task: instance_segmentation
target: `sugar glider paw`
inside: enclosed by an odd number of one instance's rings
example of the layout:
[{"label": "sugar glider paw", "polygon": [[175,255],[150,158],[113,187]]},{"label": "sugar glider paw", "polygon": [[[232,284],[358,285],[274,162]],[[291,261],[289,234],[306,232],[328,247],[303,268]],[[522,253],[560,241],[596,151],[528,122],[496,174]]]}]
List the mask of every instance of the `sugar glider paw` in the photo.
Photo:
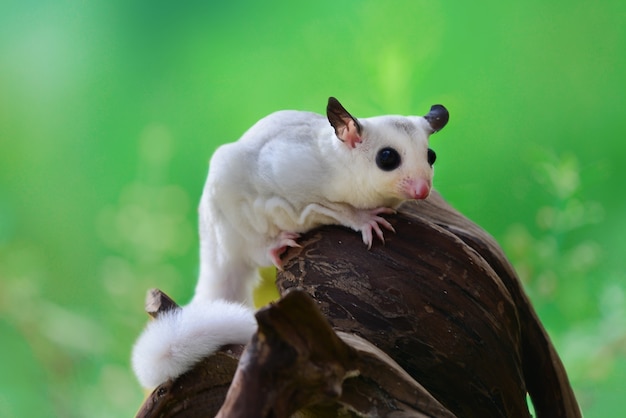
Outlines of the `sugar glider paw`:
[{"label": "sugar glider paw", "polygon": [[362,219],[362,224],[359,229],[362,234],[362,239],[369,249],[371,248],[373,241],[373,234],[375,233],[378,238],[384,243],[384,235],[381,226],[390,231],[395,232],[395,230],[391,224],[384,218],[379,215],[386,214],[395,214],[396,212],[394,209],[386,207],[381,207],[371,210],[364,210],[360,212]]},{"label": "sugar glider paw", "polygon": [[216,351],[222,346],[228,344],[244,344],[248,342],[256,330],[256,323],[253,310],[242,305],[222,300],[216,300],[211,302],[193,303],[182,308],[162,313],[154,320],[149,323],[135,344],[132,354],[132,363],[133,369],[141,385],[146,388],[153,388],[166,381],[177,377],[190,369],[200,360]]},{"label": "sugar glider paw", "polygon": [[269,249],[269,256],[273,264],[281,271],[283,267],[283,263],[280,257],[285,250],[290,247],[302,247],[295,240],[299,238],[300,234],[296,233],[283,231],[278,236],[275,241]]}]

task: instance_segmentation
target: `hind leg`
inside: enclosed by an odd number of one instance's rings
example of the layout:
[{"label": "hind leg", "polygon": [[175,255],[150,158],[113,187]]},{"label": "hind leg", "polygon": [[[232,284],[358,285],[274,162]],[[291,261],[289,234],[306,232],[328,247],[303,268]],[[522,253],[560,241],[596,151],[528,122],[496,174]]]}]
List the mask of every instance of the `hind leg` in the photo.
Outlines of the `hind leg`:
[{"label": "hind leg", "polygon": [[269,249],[268,252],[269,257],[274,265],[280,270],[282,270],[283,264],[280,256],[285,252],[287,248],[292,247],[301,247],[295,240],[299,238],[300,234],[296,233],[283,231],[279,235]]}]

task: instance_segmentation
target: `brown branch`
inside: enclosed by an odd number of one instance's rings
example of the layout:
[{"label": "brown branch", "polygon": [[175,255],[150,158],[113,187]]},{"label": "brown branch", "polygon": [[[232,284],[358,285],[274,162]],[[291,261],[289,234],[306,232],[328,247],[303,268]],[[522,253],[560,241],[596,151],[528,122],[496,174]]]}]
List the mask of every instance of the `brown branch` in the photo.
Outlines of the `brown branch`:
[{"label": "brown branch", "polygon": [[398,233],[386,235],[386,243],[376,245],[369,251],[364,249],[357,234],[343,228],[327,227],[312,231],[301,238],[302,248],[292,248],[286,256],[284,270],[276,280],[281,293],[293,287],[306,289],[335,330],[361,336],[385,352],[446,407],[460,417],[529,417],[525,395],[530,392],[538,417],[581,417],[580,412],[565,371],[548,336],[524,293],[519,280],[498,245],[488,234],[454,210],[435,193],[428,200],[404,204],[397,215],[389,219]]},{"label": "brown branch", "polygon": [[275,304],[259,311],[256,316],[259,326],[257,333],[245,351],[224,404],[217,417],[245,418],[278,417],[288,417],[302,407],[320,402],[327,402],[337,398],[341,393],[342,382],[351,372],[355,372],[356,352],[339,339],[305,293],[292,292]]},{"label": "brown branch", "polygon": [[147,293],[146,297],[145,306],[146,313],[152,317],[152,318],[156,318],[160,314],[171,310],[178,309],[179,305],[165,293],[158,289],[150,289]]},{"label": "brown branch", "polygon": [[[323,227],[301,237],[302,248],[291,249],[285,257],[285,270],[278,275],[277,284],[284,299],[257,314],[261,330],[244,355],[219,416],[232,417],[286,417],[296,411],[298,416],[317,417],[344,416],[367,417],[383,416],[472,417],[529,417],[525,392],[530,392],[538,417],[577,418],[581,416],[565,370],[510,264],[493,238],[450,207],[434,192],[428,200],[403,206],[397,216],[388,218],[398,232],[386,235],[386,245],[377,244],[368,252],[355,232],[337,227]],[[182,377],[159,387],[145,403],[139,417],[213,416],[218,410],[239,356],[220,353],[207,359]],[[156,310],[172,305],[157,294]],[[308,293],[315,303],[302,301],[301,291]],[[216,375],[216,368],[225,373]]]},{"label": "brown branch", "polygon": [[243,418],[289,417],[297,411],[313,416],[337,416],[339,410],[352,416],[372,416],[383,417],[403,413],[418,417],[454,417],[450,413],[391,359],[381,351],[366,341],[356,336],[342,333],[341,338],[335,333],[307,294],[300,291],[292,291],[275,304],[258,312],[259,331],[245,351],[223,406],[216,417]]}]

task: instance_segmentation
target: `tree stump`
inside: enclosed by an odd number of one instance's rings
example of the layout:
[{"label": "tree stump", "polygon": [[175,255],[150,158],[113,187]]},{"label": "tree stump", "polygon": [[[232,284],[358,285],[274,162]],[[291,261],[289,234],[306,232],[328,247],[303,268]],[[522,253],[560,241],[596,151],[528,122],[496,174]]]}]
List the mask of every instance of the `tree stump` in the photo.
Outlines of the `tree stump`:
[{"label": "tree stump", "polygon": [[450,207],[436,192],[425,201],[405,203],[397,215],[388,218],[398,233],[387,233],[385,245],[377,241],[369,252],[356,232],[331,225],[307,233],[298,241],[303,247],[290,249],[284,257],[285,269],[277,275],[277,285],[284,299],[258,312],[259,331],[245,351],[221,409],[206,404],[208,392],[224,396],[224,384],[210,383],[217,380],[211,374],[216,366],[208,361],[233,365],[233,358],[218,360],[214,355],[186,374],[157,388],[146,401],[138,417],[208,416],[233,417],[344,416],[367,417],[530,417],[525,398],[529,393],[538,417],[580,417],[581,415],[562,363],[524,292],[521,283],[498,245],[488,234]]}]

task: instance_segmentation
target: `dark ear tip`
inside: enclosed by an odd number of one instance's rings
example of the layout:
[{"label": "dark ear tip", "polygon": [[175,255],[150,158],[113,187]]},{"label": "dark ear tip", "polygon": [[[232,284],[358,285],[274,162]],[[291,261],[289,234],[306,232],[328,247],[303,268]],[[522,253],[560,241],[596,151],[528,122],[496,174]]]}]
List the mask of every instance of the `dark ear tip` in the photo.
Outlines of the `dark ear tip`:
[{"label": "dark ear tip", "polygon": [[435,104],[431,106],[430,112],[442,113],[446,115],[448,115],[448,112],[444,105],[439,104]]},{"label": "dark ear tip", "polygon": [[433,130],[433,133],[438,131],[442,129],[448,123],[449,117],[449,112],[444,106],[439,104],[431,105],[431,108],[428,114],[423,117],[428,121],[430,125]]}]

